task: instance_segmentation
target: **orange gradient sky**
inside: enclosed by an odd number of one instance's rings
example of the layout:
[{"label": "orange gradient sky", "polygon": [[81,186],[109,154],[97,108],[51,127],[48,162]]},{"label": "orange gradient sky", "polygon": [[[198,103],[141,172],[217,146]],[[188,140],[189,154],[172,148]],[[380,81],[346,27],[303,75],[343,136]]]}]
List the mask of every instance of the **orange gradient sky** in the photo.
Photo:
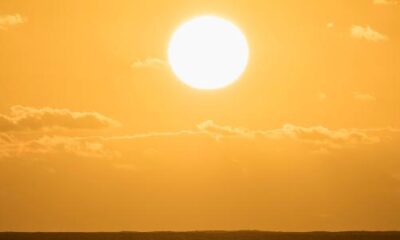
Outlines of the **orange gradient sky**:
[{"label": "orange gradient sky", "polygon": [[[400,2],[395,0],[321,1],[280,0],[276,1],[208,0],[110,1],[1,0],[0,8],[0,231],[76,231],[248,229],[294,231],[327,230],[400,230]],[[180,24],[193,17],[205,14],[222,17],[234,22],[246,36],[250,50],[249,64],[240,80],[225,88],[211,91],[195,90],[178,81],[166,62],[168,43],[172,34]]]}]

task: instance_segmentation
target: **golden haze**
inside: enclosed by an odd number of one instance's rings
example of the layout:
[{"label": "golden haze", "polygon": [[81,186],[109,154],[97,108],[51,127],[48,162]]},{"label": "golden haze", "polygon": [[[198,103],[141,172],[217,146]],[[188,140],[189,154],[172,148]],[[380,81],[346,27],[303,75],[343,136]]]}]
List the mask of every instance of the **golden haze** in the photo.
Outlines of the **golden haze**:
[{"label": "golden haze", "polygon": [[[400,28],[400,5],[388,0],[328,1],[263,1],[199,0],[99,1],[1,0],[0,8],[0,231],[79,231],[232,229],[248,229],[298,231],[321,230],[400,230],[400,107]],[[209,13],[231,20],[245,33],[251,50],[247,69],[239,81],[228,87],[214,91],[204,91],[191,89],[178,81],[165,62],[168,40],[178,25],[192,17]]]}]

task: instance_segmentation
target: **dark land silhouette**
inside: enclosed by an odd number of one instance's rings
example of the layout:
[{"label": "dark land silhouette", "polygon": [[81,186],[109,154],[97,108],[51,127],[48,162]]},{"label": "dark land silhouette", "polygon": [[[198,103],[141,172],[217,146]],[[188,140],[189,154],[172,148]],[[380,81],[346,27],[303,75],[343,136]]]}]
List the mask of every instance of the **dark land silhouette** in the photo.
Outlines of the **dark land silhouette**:
[{"label": "dark land silhouette", "polygon": [[73,232],[64,233],[66,232],[38,232],[34,233],[20,232],[4,232],[0,233],[0,239],[3,240],[391,240],[400,239],[400,232],[366,232],[362,231],[356,232],[274,232],[252,231],[203,231],[181,232],[168,232],[101,232],[97,233],[93,232],[89,233]]}]

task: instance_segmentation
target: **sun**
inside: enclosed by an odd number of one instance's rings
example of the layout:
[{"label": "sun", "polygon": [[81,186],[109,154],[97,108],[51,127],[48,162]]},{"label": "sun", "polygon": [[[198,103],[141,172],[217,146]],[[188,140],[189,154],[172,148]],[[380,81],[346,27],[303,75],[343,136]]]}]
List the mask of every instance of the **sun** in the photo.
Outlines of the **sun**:
[{"label": "sun", "polygon": [[242,74],[247,66],[249,54],[249,49],[247,41],[244,35],[239,28],[227,20],[214,16],[201,16],[192,19],[182,24],[174,33],[169,43],[168,52],[168,57],[169,63],[173,71],[180,80],[186,84],[197,89],[215,89],[222,88],[236,81]]}]

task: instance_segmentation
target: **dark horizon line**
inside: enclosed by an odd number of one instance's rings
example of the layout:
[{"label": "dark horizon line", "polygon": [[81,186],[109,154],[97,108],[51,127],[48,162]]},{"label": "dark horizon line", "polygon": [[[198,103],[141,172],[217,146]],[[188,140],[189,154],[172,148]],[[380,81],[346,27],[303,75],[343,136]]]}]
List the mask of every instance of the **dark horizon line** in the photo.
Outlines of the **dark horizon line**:
[{"label": "dark horizon line", "polygon": [[242,230],[187,230],[183,231],[169,230],[140,231],[134,230],[107,231],[6,231],[0,231],[0,235],[2,233],[89,233],[87,234],[94,233],[246,233],[244,232],[251,233],[251,232],[258,233],[290,233],[296,234],[313,233],[400,233],[400,230],[349,230],[337,231],[323,230],[301,231],[280,231],[260,230],[256,230],[244,229]]}]

